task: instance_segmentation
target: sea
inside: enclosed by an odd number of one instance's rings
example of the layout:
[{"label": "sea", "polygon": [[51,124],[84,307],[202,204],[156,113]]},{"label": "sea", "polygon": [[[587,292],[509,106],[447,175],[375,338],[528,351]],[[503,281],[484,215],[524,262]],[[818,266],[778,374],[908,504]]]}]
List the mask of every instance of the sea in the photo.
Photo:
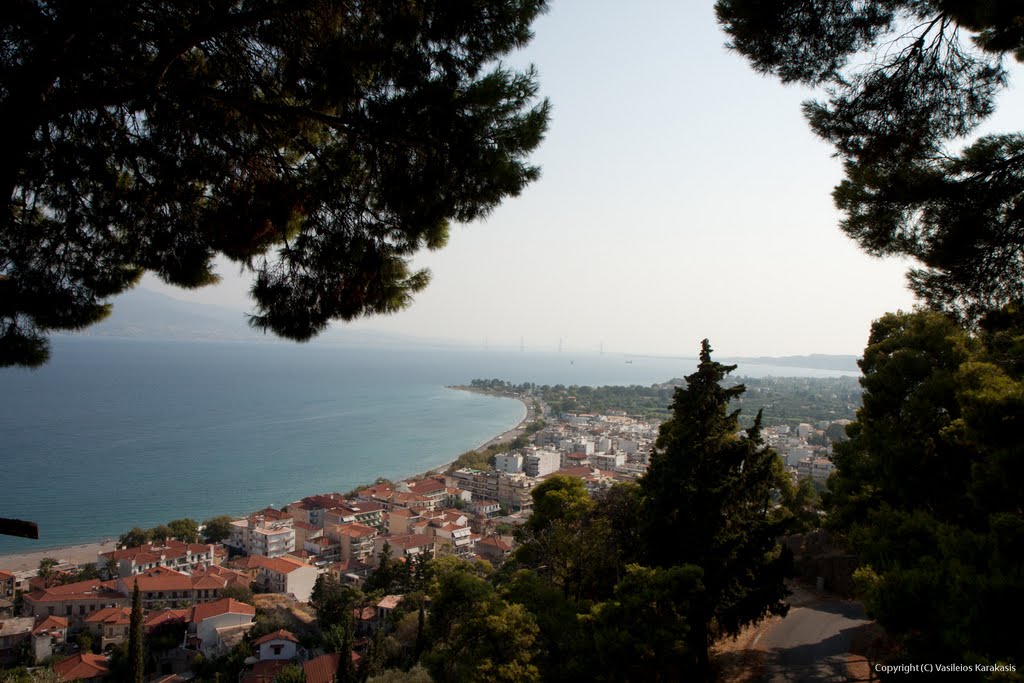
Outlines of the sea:
[{"label": "sea", "polygon": [[[202,520],[219,514],[242,515],[269,505],[279,507],[310,494],[348,490],[381,477],[396,480],[438,467],[517,424],[526,414],[522,402],[447,388],[482,377],[554,385],[648,385],[688,374],[696,367],[696,359],[589,353],[582,354],[412,345],[367,345],[168,341],[69,336],[52,339],[52,361],[37,370],[0,369],[0,516],[38,522],[40,540],[0,536],[0,555],[115,538],[135,525],[146,529],[184,516]],[[737,375],[824,376],[850,373],[753,365],[741,368]]]}]

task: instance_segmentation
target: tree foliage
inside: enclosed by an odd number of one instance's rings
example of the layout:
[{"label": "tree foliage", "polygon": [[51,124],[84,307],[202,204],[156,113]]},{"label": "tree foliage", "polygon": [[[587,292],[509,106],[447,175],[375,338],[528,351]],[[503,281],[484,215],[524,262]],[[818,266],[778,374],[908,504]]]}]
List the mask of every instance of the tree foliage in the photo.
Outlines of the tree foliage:
[{"label": "tree foliage", "polygon": [[229,538],[231,533],[231,523],[234,519],[227,515],[221,515],[219,516],[205,520],[202,525],[203,529],[202,534],[204,543],[219,543]]},{"label": "tree foliage", "polygon": [[1024,297],[1024,221],[1020,209],[1024,194],[1024,135],[1016,132],[982,137],[958,152],[955,146],[994,110],[997,95],[1008,83],[1002,57],[1024,60],[1024,37],[1020,8],[1015,3],[968,0],[888,0],[881,2],[826,0],[717,0],[716,11],[734,49],[746,56],[758,71],[778,76],[782,81],[824,86],[828,100],[805,102],[804,110],[814,132],[834,146],[847,175],[833,193],[837,206],[846,213],[841,228],[871,254],[910,256],[920,264],[909,272],[910,287],[927,302],[973,323],[989,311]]},{"label": "tree foliage", "polygon": [[970,334],[945,317],[932,313],[888,314],[875,323],[862,362],[865,402],[857,420],[848,430],[850,440],[836,446],[837,471],[830,481],[830,523],[847,535],[865,565],[857,576],[870,613],[901,642],[909,662],[937,656],[964,662],[995,664],[1000,661],[1024,662],[1024,649],[1014,630],[1004,628],[1000,619],[1024,610],[1024,495],[1019,484],[1024,473],[1024,375],[1020,352],[1024,345],[1024,315],[1012,306],[986,318],[978,334]]},{"label": "tree foliage", "polygon": [[128,652],[129,664],[133,683],[140,683],[144,680],[145,664],[144,625],[142,621],[144,617],[139,586],[136,580],[133,591],[130,621]]},{"label": "tree foliage", "polygon": [[468,222],[486,215],[504,198],[517,195],[540,171],[525,160],[544,137],[550,107],[537,99],[537,78],[532,68],[518,73],[495,62],[531,39],[530,24],[546,8],[543,0],[487,2],[350,3],[333,0],[266,0],[169,3],[149,0],[105,2],[15,2],[0,21],[0,119],[5,121],[5,151],[0,168],[0,191],[6,202],[0,221],[0,363],[38,365],[46,360],[48,331],[86,327],[108,314],[110,297],[134,285],[145,270],[169,283],[192,288],[216,281],[212,262],[219,253],[254,274],[255,328],[299,340],[310,339],[334,321],[400,310],[427,284],[429,273],[409,267],[412,254],[444,246],[450,221]]},{"label": "tree foliage", "polygon": [[198,527],[200,526],[196,520],[189,518],[183,518],[170,521],[167,525],[171,532],[170,536],[185,543],[195,543],[199,541],[200,537]]},{"label": "tree foliage", "polygon": [[649,565],[664,568],[692,566],[703,571],[703,589],[691,606],[690,650],[695,654],[697,671],[706,675],[708,646],[718,637],[736,635],[743,626],[773,614],[784,614],[787,607],[782,601],[788,592],[783,583],[785,569],[777,539],[785,527],[770,515],[773,494],[779,487],[784,473],[778,465],[779,456],[763,444],[760,435],[760,415],[746,434],[739,434],[738,411],[728,412],[729,400],[744,391],[743,385],[724,387],[721,381],[735,368],[712,361],[709,341],[703,340],[698,370],[686,378],[688,385],[675,391],[672,419],[663,423],[648,471],[640,481],[644,502],[644,550]]}]

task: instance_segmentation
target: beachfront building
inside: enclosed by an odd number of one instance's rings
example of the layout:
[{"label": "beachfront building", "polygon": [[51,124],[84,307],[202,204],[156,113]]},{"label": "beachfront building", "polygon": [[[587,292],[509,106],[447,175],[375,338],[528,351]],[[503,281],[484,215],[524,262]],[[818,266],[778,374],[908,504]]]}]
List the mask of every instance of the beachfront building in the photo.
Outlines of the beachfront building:
[{"label": "beachfront building", "polygon": [[216,561],[214,544],[189,544],[173,539],[169,539],[162,544],[149,544],[99,553],[96,565],[101,574],[105,573],[111,559],[117,562],[119,576],[127,576],[141,573],[159,567],[166,567],[182,572],[188,573],[194,568],[212,566]]}]

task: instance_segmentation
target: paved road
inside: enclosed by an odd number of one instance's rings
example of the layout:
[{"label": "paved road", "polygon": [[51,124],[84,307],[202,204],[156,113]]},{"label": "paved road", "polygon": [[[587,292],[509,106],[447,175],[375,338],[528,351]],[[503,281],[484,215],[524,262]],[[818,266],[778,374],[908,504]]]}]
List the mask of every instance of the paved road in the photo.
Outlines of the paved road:
[{"label": "paved road", "polygon": [[870,623],[858,603],[829,598],[818,600],[806,605],[792,607],[784,619],[760,637],[757,647],[767,652],[764,662],[764,680],[773,683],[796,682],[818,682],[849,681],[846,665],[852,638]]}]

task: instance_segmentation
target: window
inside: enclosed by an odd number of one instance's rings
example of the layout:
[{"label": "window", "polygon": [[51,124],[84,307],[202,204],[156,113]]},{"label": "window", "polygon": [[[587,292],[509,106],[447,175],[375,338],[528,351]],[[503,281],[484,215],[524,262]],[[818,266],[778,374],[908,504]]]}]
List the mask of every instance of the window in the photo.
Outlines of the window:
[{"label": "window", "polygon": [[274,655],[281,655],[283,647],[282,645],[273,645],[271,648],[273,652]]},{"label": "window", "polygon": [[66,616],[71,616],[72,614],[72,607],[71,605],[67,605],[66,608]]},{"label": "window", "polygon": [[86,606],[84,605],[80,605],[79,608],[79,615],[84,615],[86,612]]}]

